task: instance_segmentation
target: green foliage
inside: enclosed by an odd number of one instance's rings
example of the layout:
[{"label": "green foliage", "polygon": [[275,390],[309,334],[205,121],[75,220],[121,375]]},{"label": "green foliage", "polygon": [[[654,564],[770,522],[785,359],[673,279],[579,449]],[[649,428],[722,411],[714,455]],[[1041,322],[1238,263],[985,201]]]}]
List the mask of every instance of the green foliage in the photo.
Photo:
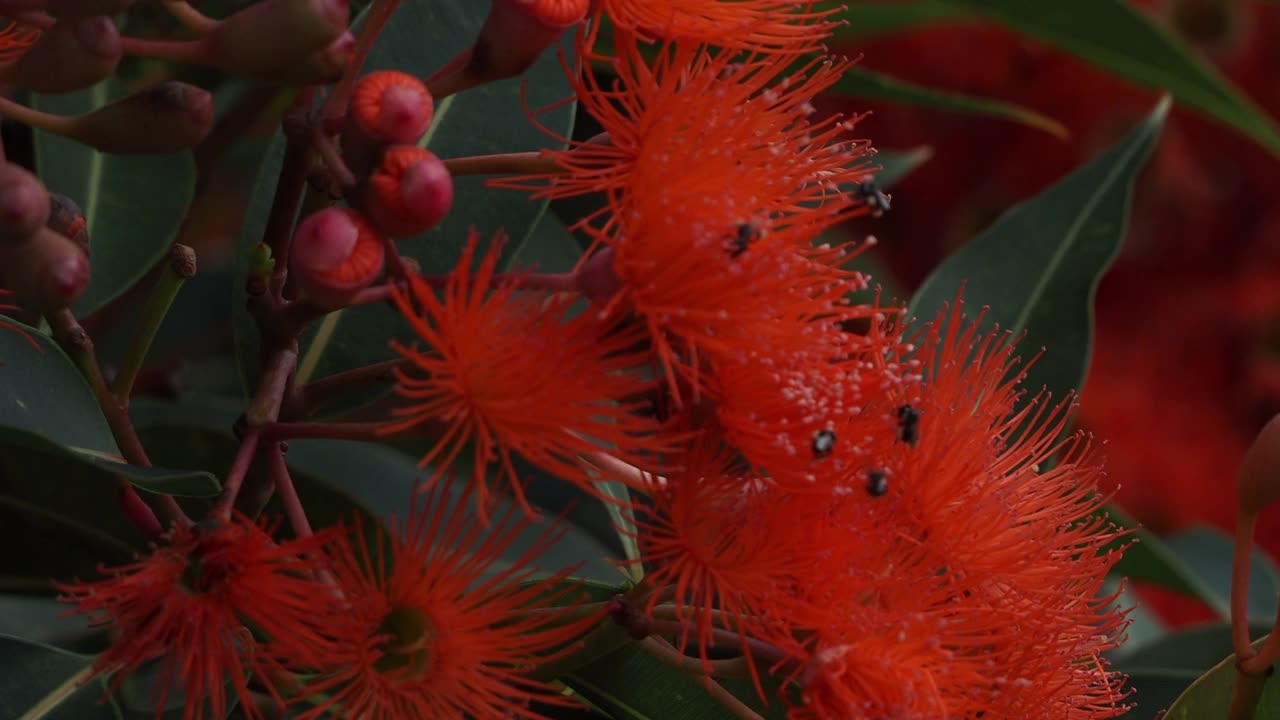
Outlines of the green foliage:
[{"label": "green foliage", "polygon": [[1019,345],[1029,357],[1042,345],[1050,350],[1028,370],[1024,386],[1034,393],[1044,386],[1059,398],[1083,383],[1093,343],[1093,300],[1099,280],[1119,250],[1124,237],[1133,185],[1159,134],[1169,107],[1166,100],[1142,123],[1104,153],[1037,196],[1010,209],[990,227],[948,258],[926,279],[911,301],[909,314],[929,320],[964,289],[964,301],[969,308],[990,307],[983,319],[983,327],[997,326],[1016,337],[1026,332]]},{"label": "green foliage", "polygon": [[28,720],[120,720],[120,711],[113,701],[101,702],[106,694],[106,686],[101,680],[84,684],[94,658],[68,652],[15,637],[0,635],[0,717]]},{"label": "green foliage", "polygon": [[[50,191],[63,193],[76,202],[84,213],[91,246],[91,282],[74,309],[79,315],[87,315],[113,300],[137,283],[165,254],[174,239],[192,197],[195,181],[195,164],[189,152],[161,155],[115,155],[100,153],[68,139],[37,131],[35,135],[36,171]],[[43,111],[61,115],[80,114],[98,108],[129,93],[122,84],[109,80],[82,91],[60,95],[35,95],[32,106]]]}]

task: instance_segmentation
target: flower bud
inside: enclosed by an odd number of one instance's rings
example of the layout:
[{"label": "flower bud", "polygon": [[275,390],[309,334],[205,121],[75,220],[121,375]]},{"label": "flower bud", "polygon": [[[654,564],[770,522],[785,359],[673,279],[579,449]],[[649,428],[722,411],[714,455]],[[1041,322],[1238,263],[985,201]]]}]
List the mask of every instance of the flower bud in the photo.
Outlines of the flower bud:
[{"label": "flower bud", "polygon": [[303,292],[313,303],[329,309],[343,308],[354,294],[372,284],[382,272],[385,258],[384,242],[372,225],[357,211],[346,208],[329,208],[313,214],[300,224],[294,236],[291,251],[291,274]]},{"label": "flower bud", "polygon": [[6,280],[23,306],[47,316],[69,306],[81,296],[89,284],[90,268],[87,257],[73,241],[48,228],[40,228],[28,242],[17,248],[0,254],[0,264],[4,264]]},{"label": "flower bud", "polygon": [[207,136],[213,122],[213,103],[211,94],[200,88],[182,82],[166,81],[143,90],[86,114],[71,119],[66,135],[101,152],[121,154],[155,154],[176,152],[193,147]]},{"label": "flower bud", "polygon": [[90,252],[88,229],[86,219],[77,203],[67,196],[59,193],[49,193],[50,211],[47,227],[72,240],[88,256]]},{"label": "flower bud", "polygon": [[134,4],[134,0],[47,0],[47,5],[49,12],[58,17],[71,16],[113,16],[125,12]]},{"label": "flower bud", "polygon": [[31,91],[50,94],[65,93],[91,86],[114,74],[122,54],[119,32],[111,20],[104,16],[90,17],[62,17],[16,62],[0,70],[0,79]]},{"label": "flower bud", "polygon": [[432,119],[434,108],[433,101],[424,84],[415,77],[403,72],[389,70],[366,74],[357,84],[352,97],[348,125],[357,128],[370,138],[385,144],[413,144],[425,133]]},{"label": "flower bud", "polygon": [[298,86],[333,83],[340,79],[345,69],[354,56],[356,40],[350,32],[345,32],[323,49],[313,53],[304,59],[272,68],[265,68],[252,76],[257,80],[291,86]]},{"label": "flower bud", "polygon": [[50,195],[37,177],[14,163],[0,164],[0,250],[5,250],[14,245],[25,242],[33,236],[38,229],[46,225],[50,216]]},{"label": "flower bud", "polygon": [[1268,507],[1280,499],[1280,415],[1277,415],[1264,426],[1242,460],[1238,474],[1238,501],[1240,509],[1247,513],[1257,513]]},{"label": "flower bud", "polygon": [[341,140],[344,160],[356,177],[366,177],[375,169],[385,149],[390,145],[413,144],[425,133],[433,117],[434,104],[425,86],[414,76],[398,71],[379,71],[363,76],[355,87]]},{"label": "flower bud", "polygon": [[623,286],[615,272],[614,265],[616,254],[613,248],[606,248],[589,258],[574,275],[579,292],[590,301],[597,304],[606,304],[613,300]]},{"label": "flower bud", "polygon": [[227,72],[250,77],[273,78],[289,71],[288,67],[324,50],[342,36],[348,25],[348,0],[264,0],[247,7],[222,21],[205,39],[207,52],[212,64]]},{"label": "flower bud", "polygon": [[540,56],[544,50],[558,39],[566,30],[584,19],[591,5],[591,0],[493,0],[489,13],[473,46],[433,75],[426,83],[434,96],[439,99],[477,85],[517,76],[527,70]]},{"label": "flower bud", "polygon": [[407,237],[419,234],[438,223],[449,211],[453,198],[453,185],[451,177],[443,162],[429,151],[410,145],[393,147],[385,153],[381,164],[369,179],[365,195],[365,209],[379,229],[389,237]]}]

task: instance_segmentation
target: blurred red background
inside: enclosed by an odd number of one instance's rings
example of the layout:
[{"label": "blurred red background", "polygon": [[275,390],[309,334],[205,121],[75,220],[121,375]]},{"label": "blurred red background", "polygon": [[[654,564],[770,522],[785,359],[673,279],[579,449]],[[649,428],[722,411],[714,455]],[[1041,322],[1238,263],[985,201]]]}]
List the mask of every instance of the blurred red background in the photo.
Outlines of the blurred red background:
[{"label": "blurred red background", "polygon": [[[1110,478],[1119,487],[1117,502],[1160,534],[1202,522],[1230,530],[1234,521],[1236,465],[1253,436],[1280,407],[1280,161],[1250,139],[1187,110],[1176,109],[1139,184],[1123,254],[1101,283],[1097,305],[1097,342],[1090,374],[1082,395],[1081,424],[1106,440]],[[878,256],[903,291],[913,290],[940,260],[1016,202],[1032,196],[1092,157],[1148,113],[1159,94],[1134,88],[1064,54],[986,24],[939,27],[840,49],[863,54],[866,67],[930,87],[1016,102],[1062,122],[1072,133],[1065,141],[1038,130],[995,119],[850,99],[827,102],[845,111],[874,110],[859,128],[880,148],[933,147],[934,156],[893,189],[894,211],[881,220],[860,222],[850,229],[879,236]],[[1280,5],[1218,0],[1137,2],[1187,41],[1271,116],[1280,118]],[[1208,618],[1207,610],[1168,595],[1147,593],[1144,598],[1172,623]],[[1280,555],[1280,508],[1272,508],[1260,522],[1259,541],[1273,556]]]}]

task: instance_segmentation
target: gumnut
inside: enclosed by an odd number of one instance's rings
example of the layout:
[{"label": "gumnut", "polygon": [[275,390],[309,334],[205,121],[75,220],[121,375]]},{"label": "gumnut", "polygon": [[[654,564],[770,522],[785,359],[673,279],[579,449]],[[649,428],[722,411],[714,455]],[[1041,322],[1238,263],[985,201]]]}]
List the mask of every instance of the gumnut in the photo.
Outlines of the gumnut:
[{"label": "gumnut", "polygon": [[124,154],[144,154],[177,152],[195,146],[207,136],[213,122],[213,99],[210,93],[198,87],[177,81],[166,81],[145,89],[86,114],[72,118],[66,135],[101,152]]},{"label": "gumnut", "polygon": [[11,163],[2,163],[0,167],[0,250],[28,241],[38,229],[46,225],[50,216],[50,196],[41,181],[22,167]]},{"label": "gumnut", "polygon": [[382,274],[385,258],[385,243],[369,221],[357,211],[347,208],[328,208],[310,216],[300,224],[293,239],[291,254],[291,275],[305,296],[315,304],[328,309],[345,307],[355,294],[371,285]]},{"label": "gumnut", "polygon": [[387,146],[415,144],[428,128],[434,113],[434,103],[424,84],[414,76],[399,71],[385,70],[366,74],[355,86],[341,139],[344,159],[351,170],[358,176],[366,176],[374,170]]},{"label": "gumnut", "polygon": [[1241,461],[1237,481],[1239,507],[1246,515],[1259,512],[1280,500],[1280,415],[1277,415],[1263,427]]},{"label": "gumnut", "polygon": [[364,196],[364,208],[380,231],[387,236],[395,238],[417,235],[435,225],[448,213],[453,201],[453,183],[450,173],[442,161],[429,151],[410,145],[392,147],[385,153],[378,169],[370,176]]},{"label": "gumnut", "polygon": [[90,268],[87,256],[71,239],[43,226],[28,241],[17,248],[0,253],[0,262],[5,268],[5,278],[22,306],[45,315],[52,314],[69,306],[81,296],[89,284]]},{"label": "gumnut", "polygon": [[227,72],[250,77],[275,79],[295,71],[289,67],[328,50],[347,30],[349,11],[347,0],[264,0],[247,7],[222,21],[205,39],[207,54],[212,64]]},{"label": "gumnut", "polygon": [[60,17],[20,59],[0,70],[0,80],[34,92],[50,94],[65,93],[91,86],[113,75],[122,55],[119,31],[107,16],[83,17]]}]

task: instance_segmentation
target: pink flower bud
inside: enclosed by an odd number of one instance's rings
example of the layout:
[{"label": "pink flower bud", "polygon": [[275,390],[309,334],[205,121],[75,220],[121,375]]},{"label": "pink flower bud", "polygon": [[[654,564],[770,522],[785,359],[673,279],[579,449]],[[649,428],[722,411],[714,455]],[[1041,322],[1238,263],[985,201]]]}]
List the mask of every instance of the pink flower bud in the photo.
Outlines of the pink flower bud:
[{"label": "pink flower bud", "polygon": [[38,178],[16,164],[0,164],[0,245],[10,246],[25,242],[31,238],[38,229],[46,225],[50,215],[50,200],[48,192]]},{"label": "pink flower bud", "polygon": [[348,30],[348,0],[264,0],[247,7],[224,20],[206,38],[206,48],[212,64],[228,72],[249,77],[272,79],[297,71],[289,68],[329,48]]},{"label": "pink flower bud", "polygon": [[119,31],[108,17],[69,17],[61,18],[16,62],[0,70],[0,79],[35,92],[52,94],[69,92],[91,86],[114,74],[122,53]]},{"label": "pink flower bud", "polygon": [[1280,415],[1277,415],[1263,427],[1242,460],[1238,472],[1238,503],[1241,510],[1249,514],[1258,513],[1280,500]]},{"label": "pink flower bud", "polygon": [[291,252],[291,272],[300,289],[315,304],[331,309],[343,308],[354,294],[372,284],[382,272],[385,259],[384,242],[370,223],[357,211],[346,208],[329,208],[313,214],[300,224],[294,236]]},{"label": "pink flower bud", "polygon": [[365,197],[365,209],[379,229],[389,237],[407,237],[419,234],[438,223],[449,211],[453,198],[453,185],[451,177],[443,162],[433,154],[421,148],[406,145],[391,148],[384,154],[382,163],[369,179]]},{"label": "pink flower bud", "polygon": [[575,278],[578,289],[584,296],[594,303],[603,305],[609,303],[622,288],[622,283],[614,271],[615,251],[611,248],[606,248],[591,257],[577,272]]},{"label": "pink flower bud", "polygon": [[47,228],[40,228],[29,241],[16,248],[0,254],[0,262],[5,266],[5,278],[22,306],[46,315],[51,314],[69,306],[82,295],[90,281],[90,266],[86,256],[74,242],[62,235]]},{"label": "pink flower bud", "polygon": [[364,75],[357,84],[352,97],[349,122],[370,138],[385,144],[413,144],[425,133],[433,117],[434,105],[431,96],[422,82],[413,76],[399,71],[381,71]]},{"label": "pink flower bud", "polygon": [[143,90],[91,112],[72,119],[66,135],[99,151],[120,154],[146,154],[175,152],[193,147],[207,136],[213,121],[213,102],[211,94],[201,88],[175,81],[167,81]]}]

